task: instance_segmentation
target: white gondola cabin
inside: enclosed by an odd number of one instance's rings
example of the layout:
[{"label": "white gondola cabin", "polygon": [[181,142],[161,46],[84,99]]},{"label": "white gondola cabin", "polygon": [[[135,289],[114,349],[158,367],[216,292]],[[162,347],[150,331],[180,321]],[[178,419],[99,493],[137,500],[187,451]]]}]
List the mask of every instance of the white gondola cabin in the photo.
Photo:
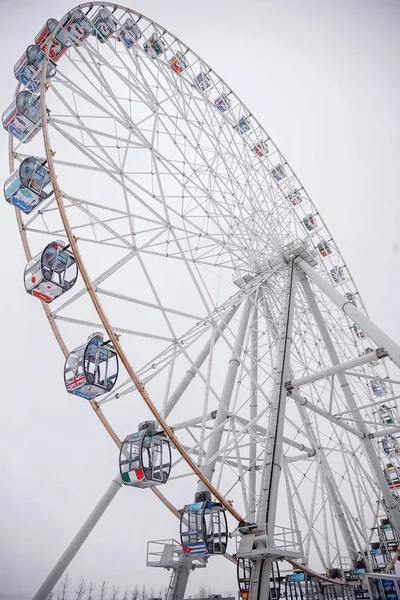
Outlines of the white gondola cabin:
[{"label": "white gondola cabin", "polygon": [[225,112],[230,109],[231,105],[231,102],[229,97],[224,93],[223,93],[214,100],[214,104],[219,111],[221,112]]},{"label": "white gondola cabin", "polygon": [[133,46],[142,36],[141,30],[138,26],[131,18],[127,18],[123,26],[118,30],[117,34],[117,38],[124,44],[127,49],[131,49]]},{"label": "white gondola cabin", "polygon": [[357,306],[356,300],[355,298],[355,294],[351,293],[352,292],[347,292],[345,295],[348,301],[355,305],[353,306]]},{"label": "white gondola cabin", "polygon": [[388,463],[384,471],[384,474],[390,488],[392,489],[399,488],[400,486],[400,475],[399,471],[397,467],[390,463]]},{"label": "white gondola cabin", "polygon": [[252,568],[253,563],[254,562],[247,558],[239,557],[237,559],[237,578],[240,596],[241,596],[242,600],[248,600],[249,596],[250,589]]},{"label": "white gondola cabin", "polygon": [[378,407],[378,413],[380,420],[382,424],[391,424],[395,422],[394,416],[392,408],[386,405],[387,404],[382,404],[382,405]]},{"label": "white gondola cabin", "polygon": [[[379,365],[379,362],[373,358],[372,360],[372,357],[368,364],[371,366],[375,367]],[[367,347],[363,353],[365,355],[372,353],[374,353],[374,352],[373,348]]]},{"label": "white gondola cabin", "polygon": [[74,46],[80,46],[93,32],[93,26],[90,20],[86,16],[81,9],[78,8],[73,11],[64,17],[64,19],[60,22],[64,29],[68,34],[70,40]]},{"label": "white gondola cabin", "polygon": [[33,296],[47,303],[49,303],[71,289],[75,283],[78,275],[76,261],[71,251],[66,248],[62,241],[53,241],[45,247],[43,251],[28,262],[24,272],[24,280],[25,290]]},{"label": "white gondola cabin", "polygon": [[382,396],[387,393],[387,389],[385,384],[382,380],[378,379],[375,379],[371,380],[371,387],[373,392],[376,397],[378,397]]},{"label": "white gondola cabin", "polygon": [[302,198],[298,189],[293,189],[286,197],[291,203],[294,207],[302,202]]},{"label": "white gondola cabin", "polygon": [[235,128],[241,135],[243,135],[249,131],[250,131],[251,127],[250,119],[248,117],[242,116],[241,116]]},{"label": "white gondola cabin", "polygon": [[342,268],[336,265],[336,266],[331,269],[330,272],[330,276],[332,281],[335,286],[341,284],[344,280],[345,282],[345,276]]},{"label": "white gondola cabin", "polygon": [[147,421],[139,425],[139,431],[127,436],[121,446],[120,457],[119,462],[121,477],[124,484],[129,486],[143,488],[153,487],[167,483],[171,469],[171,448],[169,440],[165,437],[164,433],[156,432],[156,426],[154,421]]},{"label": "white gondola cabin", "polygon": [[211,80],[208,74],[200,72],[194,79],[194,85],[199,89],[203,91],[205,91],[211,84]]},{"label": "white gondola cabin", "polygon": [[328,243],[324,240],[323,240],[317,244],[317,248],[320,254],[323,258],[327,257],[332,252],[330,247]]},{"label": "white gondola cabin", "polygon": [[283,165],[279,164],[277,164],[271,171],[271,175],[274,177],[275,181],[279,182],[284,179],[286,178],[286,171]]},{"label": "white gondola cabin", "polygon": [[189,63],[185,56],[181,51],[177,51],[176,55],[169,61],[170,66],[175,73],[179,74],[186,70],[188,68],[189,64]]},{"label": "white gondola cabin", "polygon": [[361,340],[366,338],[366,335],[364,331],[355,324],[354,324],[349,328],[352,329],[356,337]]},{"label": "white gondola cabin", "polygon": [[[39,91],[40,85],[41,71],[42,65],[45,55],[40,46],[36,45],[29,46],[20,59],[14,66],[14,74],[17,80],[23,85],[27,87],[30,91],[35,92]],[[46,81],[56,74],[56,64],[50,60],[46,66]]]},{"label": "white gondola cabin", "polygon": [[23,90],[17,94],[13,101],[2,115],[2,122],[4,129],[17,139],[23,143],[27,143],[34,137],[41,127],[40,98],[36,96],[28,90]]},{"label": "white gondola cabin", "polygon": [[143,47],[146,53],[153,59],[157,58],[158,56],[162,55],[165,49],[165,44],[161,37],[156,33],[154,32],[148,40],[144,43]]},{"label": "white gondola cabin", "polygon": [[200,556],[219,554],[225,554],[227,546],[228,536],[228,531],[226,514],[225,509],[220,503],[211,501],[211,495],[208,490],[207,492],[200,492],[196,494],[194,503],[186,505],[181,512],[180,534],[182,547],[185,555],[194,556]]},{"label": "white gondola cabin", "polygon": [[[59,28],[53,39],[49,52],[49,57],[53,62],[57,63],[59,59],[63,56],[71,45],[69,33],[62,28]],[[35,39],[35,44],[39,46],[44,53],[47,48],[49,38],[55,31],[59,24],[56,19],[48,19],[42,29],[40,30]]]},{"label": "white gondola cabin", "polygon": [[39,161],[37,158],[30,156],[22,161],[17,170],[7,178],[4,184],[4,191],[5,199],[11,204],[28,215],[38,204],[52,195],[53,191],[48,170],[44,163]]},{"label": "white gondola cabin", "polygon": [[383,450],[387,456],[395,456],[400,454],[400,446],[398,441],[396,437],[392,435],[388,435],[383,437],[381,441]]},{"label": "white gondola cabin", "polygon": [[307,230],[308,231],[312,231],[316,229],[316,220],[313,214],[310,213],[305,216],[302,221],[304,226]]},{"label": "white gondola cabin", "polygon": [[93,32],[94,36],[102,43],[104,43],[117,31],[118,25],[116,20],[108,9],[104,7],[98,9],[98,11],[92,16]]},{"label": "white gondola cabin", "polygon": [[67,392],[90,400],[112,390],[117,380],[119,367],[117,354],[115,349],[108,342],[104,342],[103,333],[95,333],[89,337],[87,342],[72,351],[67,357],[64,368],[64,380]]},{"label": "white gondola cabin", "polygon": [[255,145],[253,149],[256,154],[260,157],[263,157],[267,155],[269,151],[269,149],[268,145],[266,141],[260,141]]}]

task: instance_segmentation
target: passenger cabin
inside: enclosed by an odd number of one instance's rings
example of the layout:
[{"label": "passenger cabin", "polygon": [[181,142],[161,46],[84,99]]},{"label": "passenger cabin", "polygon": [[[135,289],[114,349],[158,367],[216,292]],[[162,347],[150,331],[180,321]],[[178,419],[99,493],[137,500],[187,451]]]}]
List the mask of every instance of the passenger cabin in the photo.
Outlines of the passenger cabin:
[{"label": "passenger cabin", "polygon": [[159,56],[164,52],[165,48],[165,44],[161,37],[156,33],[154,32],[150,38],[144,43],[143,47],[146,53],[153,59],[157,58]]},{"label": "passenger cabin", "polygon": [[103,333],[95,333],[90,336],[85,344],[73,350],[67,357],[64,368],[64,379],[67,392],[90,400],[112,390],[117,380],[119,367],[116,350],[111,346],[109,342],[104,342]]},{"label": "passenger cabin", "polygon": [[394,419],[393,409],[385,404],[382,404],[382,405],[378,407],[378,413],[380,420],[382,424],[393,424],[395,420]]},{"label": "passenger cabin", "polygon": [[356,337],[361,340],[366,338],[366,335],[364,331],[359,328],[356,324],[354,324],[349,328],[353,330]]},{"label": "passenger cabin", "polygon": [[220,112],[225,112],[230,109],[231,105],[231,101],[227,94],[223,93],[214,100],[214,104]]},{"label": "passenger cabin", "polygon": [[398,441],[396,437],[392,435],[388,435],[383,437],[381,441],[383,450],[387,456],[392,456],[399,455],[400,453],[400,446]]},{"label": "passenger cabin", "polygon": [[316,220],[313,214],[309,213],[311,214],[307,214],[303,219],[302,222],[307,231],[313,231],[316,227]]},{"label": "passenger cabin", "polygon": [[[374,367],[379,365],[379,364],[378,360],[373,359],[369,361],[369,365]],[[374,353],[374,352],[373,348],[367,347],[363,353],[365,355],[372,353]]]},{"label": "passenger cabin", "polygon": [[208,491],[196,493],[194,503],[186,505],[181,512],[180,534],[182,547],[185,555],[194,556],[202,556],[218,554],[225,554],[227,546],[228,536],[228,529],[225,509],[220,503],[211,501],[211,493]]},{"label": "passenger cabin", "polygon": [[[72,42],[68,33],[66,30],[60,27],[53,38],[49,52],[49,59],[56,63],[66,53]],[[35,44],[39,46],[43,52],[46,52],[49,38],[51,37],[58,27],[59,23],[56,19],[48,19],[42,29],[40,30],[35,39]]]},{"label": "passenger cabin", "polygon": [[108,9],[104,7],[98,9],[98,11],[92,16],[93,32],[94,36],[102,43],[104,43],[117,31],[118,25],[116,20]]},{"label": "passenger cabin", "polygon": [[345,295],[348,301],[355,305],[356,306],[357,306],[355,296],[356,295],[350,292],[347,292]]},{"label": "passenger cabin", "polygon": [[274,177],[275,181],[279,182],[284,179],[286,178],[286,171],[283,165],[279,164],[277,164],[271,171],[272,176]]},{"label": "passenger cabin", "polygon": [[23,90],[17,94],[13,101],[2,115],[2,123],[5,130],[21,142],[26,143],[30,141],[36,134],[42,126],[40,110],[40,99],[28,90]]},{"label": "passenger cabin", "polygon": [[379,397],[382,396],[387,393],[387,389],[385,384],[382,380],[378,379],[375,379],[371,380],[371,387],[373,392],[375,396]]},{"label": "passenger cabin", "polygon": [[240,596],[241,596],[242,600],[248,600],[249,596],[251,580],[252,567],[253,563],[250,559],[246,558],[238,557],[237,560],[237,578]]},{"label": "passenger cabin", "polygon": [[80,46],[93,32],[93,25],[80,8],[77,9],[65,16],[61,23],[64,29],[69,35],[71,43],[76,46]]},{"label": "passenger cabin", "polygon": [[243,135],[249,131],[250,131],[251,127],[250,119],[248,117],[242,116],[241,116],[235,128],[241,135]]},{"label": "passenger cabin", "polygon": [[256,154],[260,157],[263,157],[267,155],[269,151],[268,145],[266,141],[260,141],[255,145],[253,149]]},{"label": "passenger cabin", "polygon": [[169,440],[165,437],[164,432],[156,432],[156,425],[154,421],[147,421],[140,424],[138,431],[127,436],[121,446],[120,457],[119,461],[121,477],[124,484],[129,486],[143,488],[154,487],[166,483],[169,477],[171,468],[171,448]]},{"label": "passenger cabin", "polygon": [[[14,75],[19,82],[33,92],[37,92],[40,87],[41,71],[42,65],[45,55],[39,45],[30,45],[19,60],[14,67]],[[46,66],[46,81],[55,75],[56,71],[56,64],[50,59]]]},{"label": "passenger cabin", "polygon": [[181,73],[188,68],[189,64],[189,63],[185,56],[181,51],[177,51],[176,55],[170,60],[170,66],[175,73],[179,74]]},{"label": "passenger cabin", "polygon": [[400,481],[399,472],[398,468],[391,463],[388,463],[384,471],[385,477],[388,483],[390,489],[400,488]]},{"label": "passenger cabin", "polygon": [[286,197],[291,203],[294,207],[302,202],[302,198],[298,189],[293,189]]},{"label": "passenger cabin", "polygon": [[203,91],[205,91],[211,84],[211,80],[208,74],[200,72],[194,79],[194,85],[199,89]]},{"label": "passenger cabin", "polygon": [[344,273],[342,268],[338,266],[334,266],[330,271],[330,276],[332,281],[335,286],[341,284],[345,279]]},{"label": "passenger cabin", "polygon": [[141,31],[137,24],[130,18],[127,18],[123,26],[118,30],[117,35],[117,39],[123,43],[127,49],[131,49],[136,42],[142,37]]},{"label": "passenger cabin", "polygon": [[317,244],[317,248],[320,254],[323,258],[327,257],[332,252],[330,247],[328,243],[324,240],[323,240]]},{"label": "passenger cabin", "polygon": [[71,289],[76,281],[78,273],[75,259],[71,251],[66,248],[62,241],[53,241],[45,247],[43,251],[29,261],[24,272],[24,280],[25,290],[33,296],[47,303],[49,303]]},{"label": "passenger cabin", "polygon": [[5,200],[28,215],[38,204],[52,195],[53,189],[51,184],[49,172],[44,162],[40,162],[37,158],[30,156],[23,160],[16,171],[5,180],[4,187]]}]

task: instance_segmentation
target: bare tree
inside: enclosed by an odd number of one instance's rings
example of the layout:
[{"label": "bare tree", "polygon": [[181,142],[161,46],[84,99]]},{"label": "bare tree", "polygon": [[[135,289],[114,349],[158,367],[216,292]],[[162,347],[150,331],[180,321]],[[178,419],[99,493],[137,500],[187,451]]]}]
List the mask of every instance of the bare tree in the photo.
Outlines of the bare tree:
[{"label": "bare tree", "polygon": [[59,584],[57,592],[57,600],[67,600],[68,586],[69,582],[68,581],[68,574],[67,572],[62,582]]},{"label": "bare tree", "polygon": [[139,596],[139,589],[137,585],[135,585],[135,586],[131,592],[130,599],[131,600],[138,600]]},{"label": "bare tree", "polygon": [[104,600],[105,594],[107,588],[106,584],[106,580],[104,580],[100,586],[100,591],[99,600]]},{"label": "bare tree", "polygon": [[148,600],[148,596],[147,591],[145,585],[143,585],[142,590],[140,596],[140,600]]},{"label": "bare tree", "polygon": [[129,592],[127,588],[124,592],[123,597],[122,595],[122,600],[128,600],[128,594]]},{"label": "bare tree", "polygon": [[86,590],[86,586],[85,581],[83,578],[81,578],[77,589],[76,592],[76,600],[82,600],[82,597]]},{"label": "bare tree", "polygon": [[119,593],[119,587],[115,587],[114,585],[112,592],[112,594],[110,596],[110,600],[117,600]]},{"label": "bare tree", "polygon": [[94,600],[94,586],[91,580],[87,588],[87,593],[86,600]]},{"label": "bare tree", "polygon": [[53,587],[53,590],[50,591],[49,595],[48,595],[46,600],[54,600],[54,598],[55,592]]}]

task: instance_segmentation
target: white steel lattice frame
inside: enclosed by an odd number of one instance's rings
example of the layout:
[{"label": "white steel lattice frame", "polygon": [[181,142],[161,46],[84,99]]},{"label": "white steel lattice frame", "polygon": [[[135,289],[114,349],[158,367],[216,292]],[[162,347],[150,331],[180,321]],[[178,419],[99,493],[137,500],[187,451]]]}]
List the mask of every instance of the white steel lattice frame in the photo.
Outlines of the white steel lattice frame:
[{"label": "white steel lattice frame", "polygon": [[[178,451],[169,485],[195,474],[236,520],[254,519],[261,500],[259,492],[266,452],[277,363],[276,338],[284,317],[287,245],[300,239],[317,263],[315,270],[329,281],[332,268],[342,269],[341,293],[353,293],[363,314],[364,305],[329,231],[291,166],[252,114],[228,86],[200,57],[164,28],[133,11],[106,2],[121,25],[129,14],[141,27],[143,38],[129,51],[114,37],[102,43],[91,36],[82,46],[70,49],[58,66],[57,75],[47,83],[42,76],[41,93],[44,150],[39,138],[28,145],[33,154],[47,159],[55,195],[28,217],[16,212],[27,259],[52,239],[69,240],[82,276],[71,293],[43,308],[64,355],[95,329],[105,329],[124,365],[116,389],[90,405],[116,443],[129,431],[115,431],[106,416],[107,404],[126,406],[125,400],[141,396]],[[293,325],[290,364],[291,377],[308,399],[304,407],[296,390],[287,401],[283,435],[283,472],[277,492],[281,508],[276,515],[277,524],[298,530],[297,538],[303,554],[303,565],[319,570],[341,565],[341,555],[369,548],[370,530],[381,493],[364,451],[358,428],[360,417],[371,437],[397,432],[396,427],[383,429],[375,410],[379,401],[391,405],[398,419],[395,375],[388,380],[385,398],[374,400],[369,380],[388,377],[387,358],[372,366],[364,361],[345,374],[361,414],[355,418],[335,374],[324,374],[333,363],[297,274],[293,295]],[[310,279],[310,288],[341,364],[359,357],[372,342],[355,336],[350,318]],[[152,60],[143,49],[143,42],[154,31],[165,41],[164,54]],[[168,62],[177,51],[184,53],[189,65],[180,75],[173,72]],[[29,154],[10,137],[10,169]],[[180,505],[166,499],[168,488],[152,490],[177,516]],[[221,93],[230,97],[230,109],[221,114],[213,103]],[[192,82],[200,71],[211,79],[210,87],[201,91]],[[236,126],[243,115],[251,121],[251,130],[241,136]],[[331,254],[323,258],[315,248],[319,242],[328,242]],[[316,219],[317,227],[308,232],[302,221],[310,213]],[[267,142],[269,153],[262,157],[253,151],[258,142]],[[282,165],[287,175],[277,182],[271,173],[276,165]],[[295,189],[302,200],[294,206],[287,196]],[[332,503],[332,489],[344,516],[339,518]],[[213,452],[208,452],[211,438],[222,437]],[[90,17],[99,4],[82,4]],[[373,442],[384,468],[382,446]],[[244,329],[243,341],[238,345],[240,323]],[[343,541],[344,529],[351,537]],[[193,499],[184,497],[181,506]],[[51,111],[47,122],[46,105]]]}]

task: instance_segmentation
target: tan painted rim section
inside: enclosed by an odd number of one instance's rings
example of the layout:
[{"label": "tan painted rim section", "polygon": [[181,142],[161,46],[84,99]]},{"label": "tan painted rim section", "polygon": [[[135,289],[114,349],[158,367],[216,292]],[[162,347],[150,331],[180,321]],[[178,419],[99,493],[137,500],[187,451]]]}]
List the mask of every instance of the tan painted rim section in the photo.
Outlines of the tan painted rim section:
[{"label": "tan painted rim section", "polygon": [[[58,183],[53,161],[53,152],[49,142],[45,100],[46,94],[46,86],[45,75],[51,43],[48,43],[42,67],[40,91],[40,100],[43,138],[50,176],[56,201],[68,240],[74,255],[78,268],[97,313],[121,361],[147,406],[171,442],[191,469],[231,515],[239,522],[243,520],[242,516],[232,507],[205,476],[184,449],[169,426],[157,410],[135,372],[123,350],[111,326],[92,285],[81,256],[78,245],[78,241],[73,234],[66,213]],[[335,585],[350,586],[349,582],[329,578],[317,573],[293,560],[284,559],[295,568],[324,582]],[[47,304],[41,300],[42,306],[51,328],[64,356],[68,356],[68,350]],[[90,400],[90,404],[102,424],[119,449],[122,443],[95,400]],[[32,258],[20,211],[15,207],[15,214],[25,254],[28,261]],[[176,517],[180,519],[180,513],[157,488],[149,488]],[[10,133],[9,138],[9,168],[11,174],[14,170],[14,161],[13,138]],[[236,563],[236,559],[231,554],[224,554],[226,558],[232,562]],[[120,5],[114,6],[130,13],[130,9]],[[20,84],[17,85],[15,95],[19,92]],[[56,29],[49,40],[53,39]],[[99,2],[92,5],[104,5]]]}]

